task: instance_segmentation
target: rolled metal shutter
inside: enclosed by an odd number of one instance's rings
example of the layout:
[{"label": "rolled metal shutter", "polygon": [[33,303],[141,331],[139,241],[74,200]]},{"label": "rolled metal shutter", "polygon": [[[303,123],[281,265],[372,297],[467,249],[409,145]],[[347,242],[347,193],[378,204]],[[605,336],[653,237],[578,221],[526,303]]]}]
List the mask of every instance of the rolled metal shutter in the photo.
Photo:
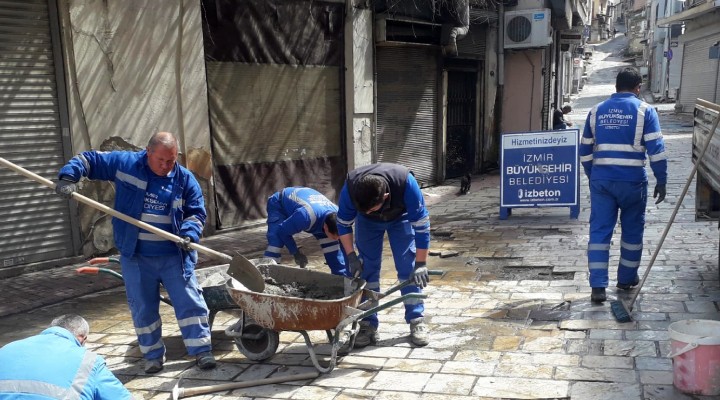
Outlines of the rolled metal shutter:
[{"label": "rolled metal shutter", "polygon": [[684,112],[691,112],[697,98],[703,98],[712,102],[715,94],[715,88],[714,81],[718,60],[709,58],[709,48],[720,39],[720,31],[715,34],[694,40],[685,43],[683,54],[683,63],[681,75],[680,100]]},{"label": "rolled metal shutter", "polygon": [[458,53],[458,57],[461,58],[483,60],[485,59],[486,49],[486,43],[487,29],[485,25],[471,25],[470,30],[465,37],[457,41]]},{"label": "rolled metal shutter", "polygon": [[[0,156],[46,178],[53,179],[64,162],[56,75],[47,0],[27,0],[23,1],[0,1]],[[70,256],[73,252],[69,213],[69,203],[40,185],[4,168],[0,168],[0,263],[1,268]]]},{"label": "rolled metal shutter", "polygon": [[402,164],[410,168],[421,185],[437,183],[438,144],[437,136],[437,100],[438,92],[437,49],[425,47],[377,47],[377,128],[376,147],[377,161]]}]

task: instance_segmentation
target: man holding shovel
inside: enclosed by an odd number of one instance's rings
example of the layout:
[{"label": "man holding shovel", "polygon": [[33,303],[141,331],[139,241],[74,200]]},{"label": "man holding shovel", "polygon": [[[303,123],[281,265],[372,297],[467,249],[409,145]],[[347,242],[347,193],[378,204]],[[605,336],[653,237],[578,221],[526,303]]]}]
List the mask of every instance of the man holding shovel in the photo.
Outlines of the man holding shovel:
[{"label": "man holding shovel", "polygon": [[211,352],[211,334],[208,322],[208,310],[194,272],[198,252],[189,248],[189,243],[198,243],[206,218],[204,201],[199,184],[191,172],[177,163],[178,141],[172,133],[160,132],[153,135],[145,150],[135,152],[127,151],[102,152],[98,151],[86,151],[74,157],[59,171],[56,193],[68,198],[76,189],[76,183],[83,177],[114,182],[116,192],[114,208],[120,212],[183,238],[183,242],[177,244],[141,229],[118,218],[113,218],[113,232],[116,246],[122,255],[120,259],[129,307],[138,339],[139,346],[145,358],[145,373],[154,373],[162,370],[165,357],[165,347],[162,340],[162,323],[159,312],[159,284],[163,284],[172,302],[183,339],[189,355],[196,356],[197,365],[202,369],[215,368],[216,362]]}]

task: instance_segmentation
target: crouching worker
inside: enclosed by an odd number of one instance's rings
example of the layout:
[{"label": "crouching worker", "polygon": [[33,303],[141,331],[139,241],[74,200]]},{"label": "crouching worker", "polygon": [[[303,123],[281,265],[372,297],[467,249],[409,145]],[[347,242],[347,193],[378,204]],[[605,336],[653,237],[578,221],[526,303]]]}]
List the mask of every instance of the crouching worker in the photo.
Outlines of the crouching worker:
[{"label": "crouching worker", "polygon": [[305,187],[288,187],[270,196],[267,203],[267,236],[268,244],[264,255],[280,263],[282,247],[286,247],[294,259],[297,265],[304,268],[308,263],[308,258],[298,248],[292,236],[303,231],[311,234],[318,240],[327,263],[334,275],[348,276],[345,260],[345,256],[341,250],[338,240],[338,232],[336,215],[338,209],[336,205],[316,190]]},{"label": "crouching worker", "polygon": [[141,351],[146,361],[145,373],[154,373],[162,370],[165,358],[165,346],[162,339],[162,323],[159,311],[159,290],[161,282],[169,294],[188,355],[196,357],[198,367],[202,369],[215,368],[216,362],[211,352],[211,334],[208,321],[208,310],[195,274],[197,252],[188,245],[199,241],[206,218],[203,195],[198,182],[191,172],[177,163],[178,141],[172,133],[160,132],[152,136],[145,151],[116,151],[110,152],[86,151],[73,158],[59,172],[56,193],[68,198],[76,189],[76,184],[81,177],[115,182],[115,207],[117,211],[183,238],[176,244],[117,218],[112,219],[115,244],[121,255],[120,259],[128,303]]},{"label": "crouching worker", "polygon": [[28,338],[12,342],[0,348],[0,398],[45,399],[80,399],[84,400],[95,399],[119,400],[132,399],[131,395],[118,379],[107,367],[103,358],[88,350],[84,346],[89,333],[89,324],[82,316],[67,314],[56,318],[51,322],[50,326],[39,334]]}]

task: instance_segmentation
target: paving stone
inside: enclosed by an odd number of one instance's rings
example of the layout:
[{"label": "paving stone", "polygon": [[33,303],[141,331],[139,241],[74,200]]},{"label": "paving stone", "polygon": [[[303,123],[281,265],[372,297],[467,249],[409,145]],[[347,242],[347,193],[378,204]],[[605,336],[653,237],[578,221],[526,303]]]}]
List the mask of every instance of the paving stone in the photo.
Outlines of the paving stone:
[{"label": "paving stone", "polygon": [[639,371],[640,377],[640,382],[643,384],[647,384],[668,385],[673,384],[673,371],[662,371],[644,370]]},{"label": "paving stone", "polygon": [[539,338],[526,339],[522,347],[523,350],[529,352],[534,352],[551,353],[555,352],[559,353],[563,352],[564,347],[566,341],[561,338],[547,337],[537,337]]},{"label": "paving stone", "polygon": [[565,381],[532,379],[522,378],[488,377],[479,377],[472,391],[472,396],[480,396],[498,398],[529,399],[540,398],[563,398],[568,396],[569,382]]},{"label": "paving stone", "polygon": [[443,366],[443,362],[430,361],[426,359],[411,359],[391,358],[385,363],[383,367],[394,371],[421,372],[439,372]]},{"label": "paving stone", "polygon": [[514,377],[521,377],[532,376],[538,379],[552,379],[553,375],[553,366],[548,365],[528,364],[521,364],[500,362],[495,369],[493,376]]},{"label": "paving stone", "polygon": [[471,375],[465,375],[440,373],[433,375],[424,388],[422,392],[439,393],[453,395],[468,395],[473,387],[476,377]]},{"label": "paving stone", "polygon": [[588,381],[615,382],[623,382],[632,383],[637,382],[636,373],[627,369],[605,368],[590,368],[572,367],[560,366],[556,368],[555,375],[555,379],[565,380]]},{"label": "paving stone", "polygon": [[654,370],[671,371],[673,368],[671,359],[663,357],[636,357],[635,360],[636,368],[641,371],[646,370]]},{"label": "paving stone", "polygon": [[604,342],[605,350],[605,355],[628,356],[632,357],[643,356],[648,356],[653,357],[657,355],[656,345],[655,342],[649,341],[629,341],[607,340]]},{"label": "paving stone", "polygon": [[380,371],[370,382],[367,386],[368,389],[389,390],[399,390],[398,384],[402,384],[402,390],[408,392],[420,392],[433,375],[429,373],[399,372],[393,371]]},{"label": "paving stone", "polygon": [[461,374],[481,376],[491,376],[497,364],[496,363],[469,361],[445,361],[442,366],[441,372],[449,374]]},{"label": "paving stone", "polygon": [[573,382],[570,391],[570,395],[572,399],[594,400],[621,399],[626,400],[642,400],[640,385],[636,384],[626,383],[587,382]]},{"label": "paving stone", "polygon": [[633,358],[626,357],[606,356],[601,356],[589,355],[582,357],[581,365],[584,367],[595,368],[612,368],[619,369],[626,368],[631,369],[634,367]]}]

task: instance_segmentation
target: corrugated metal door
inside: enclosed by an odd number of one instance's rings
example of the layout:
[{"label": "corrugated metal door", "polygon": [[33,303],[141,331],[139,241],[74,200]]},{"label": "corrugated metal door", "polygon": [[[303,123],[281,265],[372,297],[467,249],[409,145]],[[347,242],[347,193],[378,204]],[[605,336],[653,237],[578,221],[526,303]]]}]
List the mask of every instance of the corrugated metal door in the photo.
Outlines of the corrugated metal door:
[{"label": "corrugated metal door", "polygon": [[691,112],[697,98],[701,98],[712,101],[715,94],[714,78],[717,67],[718,60],[709,58],[709,48],[720,39],[720,31],[718,33],[691,41],[685,43],[683,55],[683,68],[681,74],[680,101],[684,112]]},{"label": "corrugated metal door", "polygon": [[437,127],[437,100],[438,92],[437,49],[422,47],[377,47],[377,126],[376,147],[377,161],[402,164],[411,169],[419,182],[424,185],[437,183],[437,156],[438,152]]},{"label": "corrugated metal door", "polygon": [[[8,160],[49,179],[53,179],[64,162],[59,101],[48,5],[47,0],[26,0],[21,2],[0,1],[0,155]],[[62,199],[46,188],[4,168],[0,168],[0,263],[0,268],[65,257],[73,254],[72,237],[69,214],[69,202]]]}]

